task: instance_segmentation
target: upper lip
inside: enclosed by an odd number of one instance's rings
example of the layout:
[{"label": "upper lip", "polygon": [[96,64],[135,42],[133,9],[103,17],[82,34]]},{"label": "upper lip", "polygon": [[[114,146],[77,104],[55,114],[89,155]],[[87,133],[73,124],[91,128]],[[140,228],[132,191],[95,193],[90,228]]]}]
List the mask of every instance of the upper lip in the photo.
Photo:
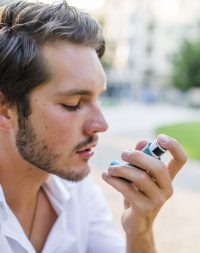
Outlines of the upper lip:
[{"label": "upper lip", "polygon": [[82,148],[76,151],[78,152],[82,152],[88,149],[92,149],[92,148],[96,147],[97,143],[96,141],[95,143],[93,143]]}]

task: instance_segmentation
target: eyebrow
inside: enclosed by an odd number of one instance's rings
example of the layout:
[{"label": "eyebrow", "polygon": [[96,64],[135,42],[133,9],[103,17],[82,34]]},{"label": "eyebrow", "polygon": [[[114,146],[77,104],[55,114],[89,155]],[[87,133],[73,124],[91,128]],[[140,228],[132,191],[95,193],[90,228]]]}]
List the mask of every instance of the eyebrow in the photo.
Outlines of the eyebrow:
[{"label": "eyebrow", "polygon": [[57,95],[72,96],[76,96],[81,95],[88,96],[92,94],[93,93],[89,90],[79,89],[70,89],[72,90],[65,91],[61,91],[56,94]]},{"label": "eyebrow", "polygon": [[[65,91],[61,91],[55,94],[58,96],[92,96],[93,92],[91,90],[79,89],[70,89],[72,90]],[[107,88],[106,86],[101,93],[105,91]]]}]

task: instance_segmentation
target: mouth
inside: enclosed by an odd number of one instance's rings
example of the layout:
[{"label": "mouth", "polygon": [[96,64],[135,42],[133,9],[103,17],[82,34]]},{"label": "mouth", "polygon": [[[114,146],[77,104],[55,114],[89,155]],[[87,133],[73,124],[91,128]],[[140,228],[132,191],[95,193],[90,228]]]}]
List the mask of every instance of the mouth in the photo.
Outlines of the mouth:
[{"label": "mouth", "polygon": [[76,151],[76,152],[82,159],[86,159],[86,160],[90,158],[94,155],[94,153],[93,149],[96,147],[97,143],[93,143],[92,145],[89,145],[84,148],[83,148],[80,150]]}]

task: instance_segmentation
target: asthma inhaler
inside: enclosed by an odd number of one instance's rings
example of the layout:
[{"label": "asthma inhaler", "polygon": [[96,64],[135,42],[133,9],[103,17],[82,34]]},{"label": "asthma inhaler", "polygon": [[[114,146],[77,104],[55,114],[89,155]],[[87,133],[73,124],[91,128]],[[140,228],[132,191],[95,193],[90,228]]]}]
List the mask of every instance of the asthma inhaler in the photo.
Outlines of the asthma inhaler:
[{"label": "asthma inhaler", "polygon": [[[167,150],[160,146],[158,142],[156,141],[158,140],[154,140],[154,141],[147,144],[141,151],[145,153],[158,159],[160,159],[161,155],[163,155]],[[113,161],[111,164],[111,166],[114,165],[122,165],[121,163],[117,161]],[[135,165],[132,164],[127,164],[133,166]]]}]

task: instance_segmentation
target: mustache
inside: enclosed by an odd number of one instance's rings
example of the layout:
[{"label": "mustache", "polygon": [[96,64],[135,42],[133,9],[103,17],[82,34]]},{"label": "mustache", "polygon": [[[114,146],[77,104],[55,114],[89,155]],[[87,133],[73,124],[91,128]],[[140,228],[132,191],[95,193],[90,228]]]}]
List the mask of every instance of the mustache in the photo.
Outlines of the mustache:
[{"label": "mustache", "polygon": [[98,141],[98,136],[91,136],[89,137],[84,141],[75,146],[74,151],[80,150],[81,149],[89,145]]}]

